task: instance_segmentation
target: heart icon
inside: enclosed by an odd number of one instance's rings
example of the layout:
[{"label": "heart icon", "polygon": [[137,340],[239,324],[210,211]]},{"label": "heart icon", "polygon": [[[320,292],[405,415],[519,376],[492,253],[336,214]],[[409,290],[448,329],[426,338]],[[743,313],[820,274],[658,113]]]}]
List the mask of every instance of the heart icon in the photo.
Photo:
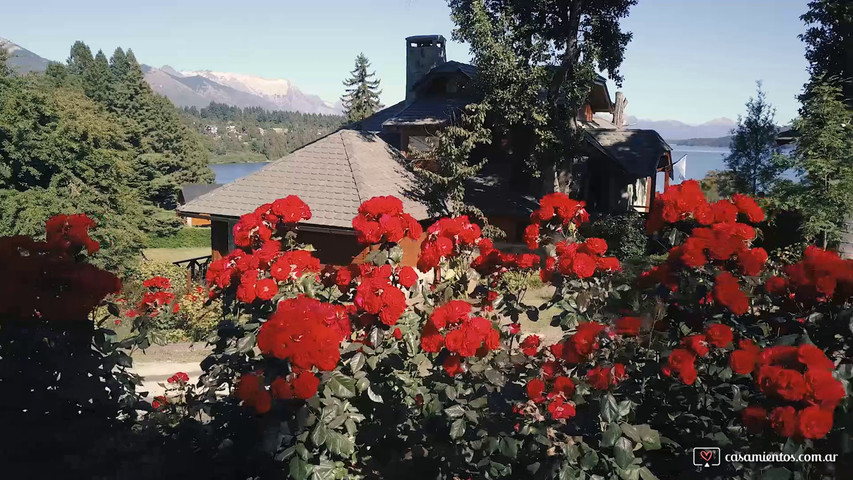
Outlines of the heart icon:
[{"label": "heart icon", "polygon": [[701,458],[708,462],[713,458],[713,451],[709,451],[702,450],[700,453]]}]

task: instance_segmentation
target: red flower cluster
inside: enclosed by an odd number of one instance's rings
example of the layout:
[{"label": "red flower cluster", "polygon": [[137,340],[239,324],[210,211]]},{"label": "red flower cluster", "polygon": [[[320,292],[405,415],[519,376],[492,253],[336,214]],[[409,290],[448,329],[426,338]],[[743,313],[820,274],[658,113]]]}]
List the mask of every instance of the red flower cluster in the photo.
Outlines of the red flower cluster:
[{"label": "red flower cluster", "polygon": [[386,264],[378,268],[363,268],[360,282],[356,290],[354,302],[357,307],[369,315],[377,317],[384,324],[388,326],[395,325],[407,307],[405,293],[391,283],[392,267]]},{"label": "red flower cluster", "polygon": [[348,317],[344,307],[325,303],[302,295],[279,302],[277,311],[261,326],[258,338],[258,346],[263,354],[289,360],[292,366],[305,370],[313,368],[323,371],[333,370],[340,359],[340,343],[351,330]]},{"label": "red flower cluster", "polygon": [[435,309],[422,330],[421,345],[425,352],[438,353],[444,346],[451,354],[445,362],[445,369],[452,375],[461,371],[461,358],[485,355],[488,351],[497,349],[500,345],[500,333],[487,319],[480,317],[470,318],[471,305],[464,301],[458,300],[453,300]]},{"label": "red flower cluster", "polygon": [[289,380],[279,377],[272,382],[270,387],[273,398],[285,400],[294,399],[309,399],[316,395],[319,385],[319,380],[316,375],[308,371],[300,371],[291,375]]},{"label": "red flower cluster", "polygon": [[[823,438],[832,427],[834,410],[846,395],[846,391],[842,383],[833,376],[834,364],[823,351],[813,345],[767,347],[763,351],[749,340],[742,340],[739,349],[733,352],[730,358],[730,364],[733,371],[740,374],[752,374],[760,391],[765,395],[796,404],[777,407],[769,415],[770,426],[781,436],[804,438]],[[766,426],[768,413],[758,407],[750,407],[750,411],[743,414],[744,423],[750,431],[758,433]],[[799,410],[794,407],[798,404],[806,406]]]},{"label": "red flower cluster", "polygon": [[596,271],[601,272],[612,272],[620,269],[620,263],[616,257],[602,257],[608,248],[605,240],[597,238],[591,238],[582,243],[560,242],[556,244],[556,257],[548,258],[542,271],[543,281],[550,281],[555,273],[568,277],[573,276],[580,278],[588,278],[594,275]]},{"label": "red flower cluster", "polygon": [[259,206],[254,212],[242,216],[233,229],[234,242],[237,247],[246,248],[255,247],[271,239],[274,232],[282,225],[294,224],[302,220],[309,220],[311,216],[310,208],[298,196],[290,195],[290,196]]},{"label": "red flower cluster", "polygon": [[560,233],[571,224],[578,226],[589,220],[589,215],[585,209],[585,202],[572,200],[565,193],[553,193],[544,196],[540,201],[540,207],[532,213],[530,218],[531,224],[525,229],[524,236],[525,242],[530,249],[539,248],[541,229],[542,224],[549,226]]},{"label": "red flower cluster", "polygon": [[189,382],[190,378],[186,373],[182,372],[177,372],[172,376],[167,379],[167,382],[171,384],[177,383],[180,384],[185,384]]},{"label": "red flower cluster", "polygon": [[535,356],[541,343],[541,338],[537,335],[529,335],[521,342],[519,346],[523,353],[528,356]]},{"label": "red flower cluster", "polygon": [[790,288],[798,300],[809,301],[824,298],[832,298],[842,303],[853,296],[853,260],[845,260],[840,258],[837,253],[820,249],[815,246],[808,246],[805,251],[803,259],[799,262],[784,268],[788,278],[772,277],[767,281],[766,290],[772,293],[781,293]]},{"label": "red flower cluster", "polygon": [[613,327],[611,330],[616,334],[626,336],[635,336],[639,334],[643,321],[641,317],[629,317],[616,318],[613,323]]},{"label": "red flower cluster", "polygon": [[723,324],[716,323],[708,326],[703,334],[696,334],[685,337],[681,343],[681,347],[673,350],[669,356],[667,364],[662,367],[662,373],[666,376],[677,374],[685,384],[691,385],[695,382],[698,373],[695,364],[696,356],[705,357],[709,351],[709,346],[720,348],[726,348],[732,343],[734,335],[731,327]]},{"label": "red flower cluster", "polygon": [[678,185],[671,186],[664,192],[656,196],[647,225],[647,230],[649,234],[656,232],[668,223],[674,223],[691,217],[702,225],[710,225],[714,223],[735,223],[739,213],[745,215],[750,222],[756,223],[764,220],[764,212],[752,198],[742,195],[733,196],[732,201],[726,200],[721,200],[712,204],[706,200],[698,182],[694,180],[688,180]]},{"label": "red flower cluster", "polygon": [[352,221],[353,227],[356,231],[359,242],[363,244],[376,244],[386,242],[396,243],[406,237],[416,240],[422,235],[422,226],[410,215],[403,212],[403,204],[401,200],[392,196],[379,196],[367,200],[359,207],[358,214]]},{"label": "red flower cluster", "polygon": [[143,281],[143,286],[149,289],[143,294],[142,298],[135,308],[128,310],[125,314],[126,317],[133,318],[143,315],[153,318],[166,311],[168,306],[172,304],[172,312],[176,314],[180,308],[177,302],[173,303],[176,295],[171,291],[172,287],[170,279],[160,276],[156,276]]},{"label": "red flower cluster", "polygon": [[451,218],[445,217],[440,219],[428,228],[426,240],[421,244],[421,250],[418,262],[418,268],[423,272],[427,272],[432,269],[439,266],[443,259],[460,255],[464,253],[471,253],[481,240],[481,228],[476,224],[471,222],[467,216],[460,216]]},{"label": "red flower cluster", "polygon": [[4,267],[4,275],[0,276],[0,289],[3,293],[0,299],[0,319],[6,318],[19,320],[36,319],[55,321],[85,321],[88,315],[109,294],[118,292],[121,288],[121,282],[115,275],[79,260],[82,247],[92,254],[98,249],[97,243],[88,238],[88,228],[94,223],[84,215],[54,217],[47,222],[47,242],[38,242],[27,236],[0,237],[0,262]]},{"label": "red flower cluster", "polygon": [[475,258],[471,265],[481,276],[495,275],[499,275],[513,269],[518,270],[527,270],[539,268],[541,261],[539,255],[530,253],[514,254],[503,253],[494,248],[493,242],[489,239],[480,239],[477,244],[479,256]]},{"label": "red flower cluster", "polygon": [[[279,291],[278,282],[297,280],[306,274],[317,274],[321,268],[319,261],[310,251],[296,250],[281,253],[279,242],[272,240],[267,240],[260,249],[250,252],[235,250],[225,257],[210,263],[205,279],[212,288],[211,295],[215,295],[217,289],[227,289],[237,279],[237,299],[245,303],[251,303],[258,299],[265,301],[271,300]],[[266,277],[267,270],[272,278]]]},{"label": "red flower cluster", "polygon": [[714,301],[724,306],[737,315],[743,315],[749,310],[749,301],[745,293],[741,290],[737,279],[727,271],[722,271],[716,277],[713,292]]},{"label": "red flower cluster", "polygon": [[263,375],[260,371],[256,373],[246,373],[241,376],[239,380],[235,391],[236,397],[243,401],[244,405],[255,409],[257,413],[262,414],[269,412],[272,405],[272,397],[270,393],[266,388],[264,384]]},{"label": "red flower cluster", "polygon": [[624,364],[616,363],[612,367],[606,366],[598,366],[591,369],[587,372],[586,378],[591,387],[598,390],[605,390],[609,389],[611,385],[616,385],[627,378]]},{"label": "red flower cluster", "polygon": [[546,396],[545,391],[546,385],[544,381],[538,378],[530,380],[526,386],[526,390],[528,397],[534,402],[539,403],[544,402],[546,398],[550,401],[547,407],[550,415],[555,419],[566,419],[575,416],[575,404],[567,401],[575,394],[575,384],[570,378],[562,376],[554,378],[551,391]]},{"label": "red flower cluster", "polygon": [[589,359],[592,354],[600,348],[599,339],[600,334],[606,329],[605,325],[597,322],[588,322],[578,325],[575,333],[567,338],[565,342],[555,344],[550,347],[552,353],[556,358],[560,358],[569,363],[576,364],[581,363]]}]

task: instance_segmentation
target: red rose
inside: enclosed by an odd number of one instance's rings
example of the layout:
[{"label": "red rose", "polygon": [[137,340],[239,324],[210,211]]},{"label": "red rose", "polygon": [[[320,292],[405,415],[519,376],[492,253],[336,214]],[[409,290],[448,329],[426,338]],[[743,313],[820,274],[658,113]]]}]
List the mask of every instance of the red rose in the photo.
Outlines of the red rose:
[{"label": "red rose", "polygon": [[607,243],[604,239],[596,238],[588,238],[581,247],[588,253],[594,255],[599,256],[603,254],[607,251],[608,247]]},{"label": "red rose", "polygon": [[770,414],[770,425],[776,433],[784,437],[792,437],[797,430],[797,412],[793,407],[788,406],[784,407],[775,407]]},{"label": "red rose", "polygon": [[803,438],[818,439],[825,437],[829,432],[833,425],[833,415],[831,411],[824,410],[816,406],[809,406],[799,412],[797,419],[797,431]]},{"label": "red rose", "polygon": [[835,368],[834,364],[826,355],[822,350],[814,345],[808,344],[803,344],[798,347],[797,352],[799,362],[807,366],[811,370],[820,370],[831,371]]},{"label": "red rose", "polygon": [[533,250],[539,247],[539,241],[540,227],[538,223],[526,226],[524,233],[523,238],[529,249]]},{"label": "red rose", "polygon": [[595,272],[597,264],[596,260],[592,257],[583,253],[577,253],[574,257],[572,264],[572,271],[580,278],[590,278]]},{"label": "red rose", "polygon": [[785,291],[787,287],[787,280],[781,277],[777,276],[773,276],[768,279],[765,284],[765,289],[768,293],[775,294],[779,294]]},{"label": "red rose", "polygon": [[393,336],[396,340],[400,340],[402,337],[402,333],[400,329],[399,328],[395,328],[393,332]]},{"label": "red rose", "polygon": [[563,400],[563,397],[556,397],[549,403],[547,408],[553,419],[566,419],[575,416],[576,412],[574,405]]},{"label": "red rose", "polygon": [[767,423],[767,411],[763,408],[759,406],[748,406],[741,413],[742,421],[748,431],[754,434],[762,433]]},{"label": "red rose", "polygon": [[673,370],[678,371],[691,368],[694,366],[696,356],[690,351],[685,349],[677,348],[672,351],[668,358],[668,364]]},{"label": "red rose", "polygon": [[541,340],[537,335],[529,335],[521,342],[520,347],[522,351],[525,355],[532,356],[536,354],[538,350]]},{"label": "red rose", "polygon": [[619,271],[621,268],[618,258],[614,257],[601,257],[597,259],[597,267],[599,270],[612,272],[615,271]]},{"label": "red rose", "polygon": [[682,339],[681,345],[689,349],[697,355],[703,357],[707,355],[709,351],[707,344],[707,339],[705,335],[701,334],[696,334],[688,336]]},{"label": "red rose", "polygon": [[642,325],[642,318],[638,317],[622,317],[614,320],[614,330],[615,334],[634,336],[639,334],[640,328]]},{"label": "red rose", "polygon": [[406,288],[411,288],[416,284],[418,280],[418,276],[414,269],[408,266],[403,266],[400,270],[398,274],[399,284]]},{"label": "red rose", "polygon": [[588,382],[592,388],[599,390],[607,390],[611,383],[611,369],[608,367],[596,367],[589,370],[586,377]]},{"label": "red rose", "polygon": [[805,381],[802,374],[794,370],[784,368],[776,370],[775,374],[770,380],[772,383],[772,391],[782,398],[789,401],[798,401],[802,399],[806,392],[806,388]]},{"label": "red rose", "polygon": [[754,199],[748,196],[741,194],[734,194],[732,197],[732,201],[740,213],[745,214],[751,223],[757,223],[763,221],[765,217],[764,212]]},{"label": "red rose", "polygon": [[806,385],[806,400],[826,410],[832,411],[841,401],[846,396],[846,392],[844,386],[839,380],[835,379],[829,371],[821,370],[810,370],[804,374]]},{"label": "red rose", "polygon": [[727,308],[737,315],[744,315],[748,310],[749,306],[749,302],[747,297],[740,289],[738,282],[730,273],[724,271],[716,276],[713,292],[714,300]]},{"label": "red rose", "polygon": [[754,370],[757,358],[757,352],[748,350],[739,349],[732,352],[730,359],[730,366],[735,373],[745,375],[750,373]]},{"label": "red rose", "polygon": [[705,333],[710,343],[716,347],[723,348],[732,343],[733,339],[733,334],[732,329],[728,326],[719,323],[717,324],[712,324],[707,328]]},{"label": "red rose", "polygon": [[552,392],[554,394],[562,394],[566,399],[571,398],[575,391],[575,385],[573,381],[567,377],[561,376],[556,378],[554,382],[554,386]]},{"label": "red rose", "polygon": [[273,279],[265,278],[257,281],[256,285],[255,290],[257,298],[266,301],[271,300],[275,295],[278,291],[278,285]]},{"label": "red rose", "polygon": [[293,385],[282,377],[277,378],[271,383],[270,388],[271,393],[274,398],[279,399],[286,400],[294,398],[294,394]]},{"label": "red rose", "polygon": [[438,353],[444,345],[444,337],[439,332],[432,322],[427,322],[423,328],[421,338],[421,346],[424,351],[428,353]]},{"label": "red rose", "polygon": [[543,380],[537,378],[529,381],[526,386],[526,391],[529,398],[535,402],[541,402],[544,398],[543,393],[545,388],[545,384]]},{"label": "red rose", "polygon": [[319,380],[312,372],[304,371],[298,374],[292,382],[293,390],[295,397],[302,399],[308,399],[313,397],[317,392],[319,384]]}]

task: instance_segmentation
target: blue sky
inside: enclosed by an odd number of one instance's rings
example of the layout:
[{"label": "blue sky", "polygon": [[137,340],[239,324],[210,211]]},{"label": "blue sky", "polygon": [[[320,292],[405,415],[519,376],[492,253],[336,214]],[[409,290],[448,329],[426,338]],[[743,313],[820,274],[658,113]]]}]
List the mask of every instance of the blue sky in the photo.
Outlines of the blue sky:
[{"label": "blue sky", "polygon": [[[405,37],[409,35],[439,33],[449,37],[453,27],[445,0],[230,0],[155,0],[137,1],[115,0],[41,0],[11,2],[3,7],[0,19],[0,34],[46,58],[64,60],[72,43],[79,39],[109,54],[116,46],[131,47],[141,62],[157,66],[167,64],[183,70],[209,69],[291,79],[302,90],[334,101],[342,93],[341,80],[347,76],[355,56],[362,51],[370,58],[383,85],[383,100],[387,105],[403,98],[405,82]],[[796,37],[804,28],[798,17],[806,10],[806,0],[641,0],[624,24],[634,35],[623,68],[629,115],[658,120],[671,119],[697,124],[719,117],[734,118],[744,110],[743,104],[754,91],[754,81],[763,79],[768,98],[777,108],[777,120],[783,124],[797,114],[795,97],[807,78],[803,44]],[[466,46],[450,42],[447,58],[463,61],[470,59]]]}]

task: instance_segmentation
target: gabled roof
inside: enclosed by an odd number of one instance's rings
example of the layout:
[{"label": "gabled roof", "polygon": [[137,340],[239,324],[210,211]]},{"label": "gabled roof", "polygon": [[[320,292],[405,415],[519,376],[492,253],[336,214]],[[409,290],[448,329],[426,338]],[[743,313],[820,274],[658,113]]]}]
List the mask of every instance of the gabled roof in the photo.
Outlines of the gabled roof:
[{"label": "gabled roof", "polygon": [[254,173],[212,191],[178,208],[182,214],[235,218],[252,211],[261,205],[289,195],[297,195],[311,207],[312,218],[305,224],[328,227],[351,228],[351,222],[362,202],[374,196],[394,195],[402,199],[406,211],[420,221],[428,218],[426,206],[406,198],[402,192],[411,187],[411,176],[401,163],[403,156],[375,134],[346,129],[335,132],[301,148]]},{"label": "gabled roof", "polygon": [[655,130],[623,129],[616,130],[608,129],[599,129],[597,130],[585,130],[585,136],[590,144],[613,160],[627,172],[641,177],[656,176],[659,161],[666,152],[671,152],[672,149]]},{"label": "gabled roof", "polygon": [[385,108],[362,120],[349,125],[345,128],[347,128],[369,132],[381,132],[383,123],[385,121],[401,112],[406,106],[406,101],[400,101],[400,102]]}]

